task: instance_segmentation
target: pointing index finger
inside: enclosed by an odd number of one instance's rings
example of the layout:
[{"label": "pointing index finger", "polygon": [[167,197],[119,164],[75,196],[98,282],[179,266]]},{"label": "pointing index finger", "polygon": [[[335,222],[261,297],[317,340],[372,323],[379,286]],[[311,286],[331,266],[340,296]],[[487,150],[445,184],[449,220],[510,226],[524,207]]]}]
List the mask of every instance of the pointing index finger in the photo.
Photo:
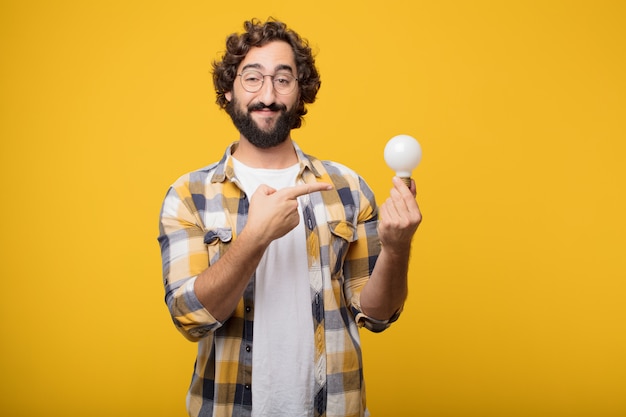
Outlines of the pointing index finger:
[{"label": "pointing index finger", "polygon": [[291,199],[295,199],[299,196],[319,191],[323,191],[330,190],[333,188],[331,184],[323,182],[317,182],[313,183],[301,184],[291,187],[281,190],[286,194],[287,198]]}]

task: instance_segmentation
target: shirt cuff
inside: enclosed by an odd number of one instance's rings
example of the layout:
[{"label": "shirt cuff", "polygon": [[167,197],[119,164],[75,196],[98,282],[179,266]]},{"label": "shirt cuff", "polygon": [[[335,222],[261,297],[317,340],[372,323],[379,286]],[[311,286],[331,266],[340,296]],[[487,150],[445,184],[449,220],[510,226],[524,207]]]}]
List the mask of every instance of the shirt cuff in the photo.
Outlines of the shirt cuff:
[{"label": "shirt cuff", "polygon": [[198,299],[194,290],[194,285],[196,277],[188,280],[179,291],[183,291],[180,296],[184,301],[185,308],[178,311],[185,313],[174,317],[178,329],[190,340],[198,340],[222,326],[222,323],[216,320],[212,315],[202,304]]},{"label": "shirt cuff", "polygon": [[376,333],[381,332],[387,329],[393,322],[397,321],[402,311],[402,307],[395,312],[392,317],[386,320],[380,320],[370,317],[363,313],[360,303],[360,297],[356,296],[353,301],[351,307],[356,322],[358,327],[363,327],[371,331]]}]

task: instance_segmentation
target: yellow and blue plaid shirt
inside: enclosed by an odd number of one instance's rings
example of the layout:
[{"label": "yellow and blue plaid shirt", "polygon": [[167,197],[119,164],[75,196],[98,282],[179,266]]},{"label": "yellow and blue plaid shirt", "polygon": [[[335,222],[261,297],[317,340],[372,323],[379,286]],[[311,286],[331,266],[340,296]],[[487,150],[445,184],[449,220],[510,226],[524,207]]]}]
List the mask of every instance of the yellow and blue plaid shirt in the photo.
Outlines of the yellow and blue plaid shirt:
[{"label": "yellow and blue plaid shirt", "polygon": [[[198,354],[187,398],[187,405],[190,416],[250,416],[252,406],[251,389],[255,276],[251,277],[243,296],[231,317],[219,323],[195,296],[194,281],[201,272],[217,262],[246,224],[249,203],[244,192],[238,187],[231,156],[236,146],[236,141],[228,148],[220,161],[181,177],[168,190],[161,210],[159,242],[161,249],[166,302],[175,325],[189,341],[198,341]],[[380,250],[380,242],[377,235],[378,211],[373,193],[361,177],[341,164],[319,160],[306,154],[294,143],[300,166],[297,183],[327,182],[335,185],[333,190],[312,193],[299,198],[305,223],[314,333],[315,416],[363,416],[365,412],[365,392],[358,326],[377,332],[385,330],[401,313],[386,321],[379,321],[366,316],[360,309],[360,291],[368,280]]]}]

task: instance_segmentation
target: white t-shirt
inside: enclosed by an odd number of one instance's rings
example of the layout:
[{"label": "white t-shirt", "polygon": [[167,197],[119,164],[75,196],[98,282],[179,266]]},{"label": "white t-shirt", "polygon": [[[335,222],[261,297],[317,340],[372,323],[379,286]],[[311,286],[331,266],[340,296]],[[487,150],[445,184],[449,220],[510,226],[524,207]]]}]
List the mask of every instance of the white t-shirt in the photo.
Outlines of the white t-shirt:
[{"label": "white t-shirt", "polygon": [[[253,332],[252,391],[252,416],[313,417],[313,402],[314,378],[313,374],[314,352],[313,324],[304,223],[299,206],[300,224],[284,236],[270,243],[256,270],[254,326]],[[288,168],[275,170],[250,168],[233,158],[235,173],[249,199],[261,183],[278,190],[294,185],[299,168],[297,164]]]}]

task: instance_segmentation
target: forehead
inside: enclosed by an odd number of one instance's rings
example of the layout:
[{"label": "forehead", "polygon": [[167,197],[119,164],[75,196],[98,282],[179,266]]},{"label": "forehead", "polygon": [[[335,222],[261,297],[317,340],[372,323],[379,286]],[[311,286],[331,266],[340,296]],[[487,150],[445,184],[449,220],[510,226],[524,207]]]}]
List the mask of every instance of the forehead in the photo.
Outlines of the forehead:
[{"label": "forehead", "polygon": [[295,58],[294,53],[291,47],[288,43],[281,41],[274,41],[260,47],[252,47],[247,54],[239,66],[239,71],[249,68],[257,69],[263,71],[290,70],[295,73],[296,69]]}]

